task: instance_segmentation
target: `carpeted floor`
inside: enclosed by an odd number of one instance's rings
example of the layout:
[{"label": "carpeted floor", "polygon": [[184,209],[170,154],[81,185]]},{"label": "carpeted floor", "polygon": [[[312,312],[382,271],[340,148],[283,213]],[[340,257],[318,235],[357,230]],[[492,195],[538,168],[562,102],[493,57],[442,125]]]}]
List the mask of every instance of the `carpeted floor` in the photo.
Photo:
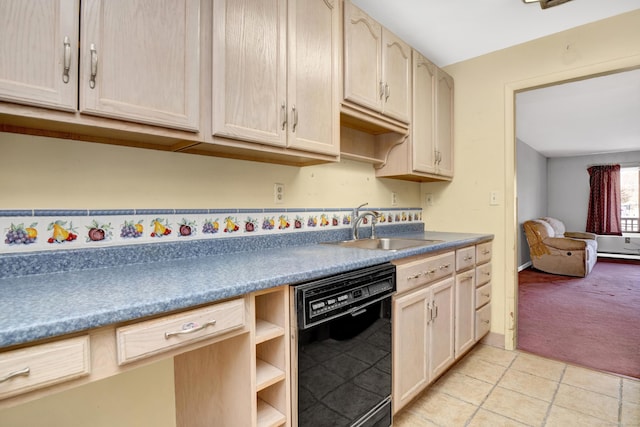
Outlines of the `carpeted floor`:
[{"label": "carpeted floor", "polygon": [[518,310],[518,349],[550,358],[587,367],[637,378],[640,378],[640,262],[623,263],[600,258],[592,272],[585,278],[576,278],[547,274],[530,268],[519,272]]}]

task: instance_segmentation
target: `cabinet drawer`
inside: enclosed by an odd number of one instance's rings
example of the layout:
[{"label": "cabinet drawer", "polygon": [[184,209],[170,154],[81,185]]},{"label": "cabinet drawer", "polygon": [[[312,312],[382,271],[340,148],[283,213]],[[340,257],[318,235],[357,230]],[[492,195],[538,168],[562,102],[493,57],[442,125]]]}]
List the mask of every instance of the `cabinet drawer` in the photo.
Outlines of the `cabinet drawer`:
[{"label": "cabinet drawer", "polygon": [[218,335],[245,325],[245,311],[243,298],[206,307],[121,327],[116,329],[118,364],[124,364],[168,350]]},{"label": "cabinet drawer", "polygon": [[470,246],[472,247],[468,247],[456,250],[456,270],[459,271],[466,269],[474,265],[476,260],[475,256],[476,254],[476,250],[475,246]]},{"label": "cabinet drawer", "polygon": [[490,281],[492,276],[492,267],[491,263],[486,263],[488,264],[483,264],[476,267],[476,286],[480,286]]},{"label": "cabinet drawer", "polygon": [[491,283],[488,283],[476,289],[476,305],[475,303],[476,308],[480,308],[491,300]]},{"label": "cabinet drawer", "polygon": [[397,264],[396,271],[396,280],[397,292],[401,293],[449,275],[453,273],[455,256],[454,252],[449,252],[440,255],[429,257],[415,261]]},{"label": "cabinet drawer", "polygon": [[481,264],[490,261],[492,256],[492,242],[485,242],[487,243],[478,244],[476,247],[476,263]]},{"label": "cabinet drawer", "polygon": [[476,310],[475,336],[476,341],[480,340],[480,339],[490,331],[491,319],[491,304],[486,304],[481,308]]},{"label": "cabinet drawer", "polygon": [[70,380],[90,373],[90,349],[88,336],[82,336],[7,352],[0,354],[0,398],[4,398],[39,388]]}]

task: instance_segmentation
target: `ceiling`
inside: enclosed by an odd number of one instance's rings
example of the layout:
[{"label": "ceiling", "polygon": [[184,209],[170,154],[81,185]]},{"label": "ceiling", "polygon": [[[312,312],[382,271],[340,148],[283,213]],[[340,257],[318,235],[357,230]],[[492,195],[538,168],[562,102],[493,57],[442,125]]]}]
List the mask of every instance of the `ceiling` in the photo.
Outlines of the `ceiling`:
[{"label": "ceiling", "polygon": [[628,71],[522,92],[516,94],[516,137],[546,157],[561,157],[614,152],[640,151],[640,69]]},{"label": "ceiling", "polygon": [[[525,4],[520,0],[395,0],[392,4],[387,0],[351,0],[357,6],[422,53],[438,66],[442,67],[545,36],[640,8],[639,0],[575,0],[543,10],[538,3]],[[640,70],[627,72],[519,93],[516,97],[516,137],[547,157],[572,156],[608,152],[640,150],[640,85]]]}]

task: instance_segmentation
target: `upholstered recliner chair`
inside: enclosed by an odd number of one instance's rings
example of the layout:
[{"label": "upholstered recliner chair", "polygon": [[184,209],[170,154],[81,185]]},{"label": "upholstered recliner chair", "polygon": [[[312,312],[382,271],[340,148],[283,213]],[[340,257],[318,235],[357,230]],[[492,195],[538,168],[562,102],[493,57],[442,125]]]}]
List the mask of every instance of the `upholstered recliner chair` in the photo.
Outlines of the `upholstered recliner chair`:
[{"label": "upholstered recliner chair", "polygon": [[583,232],[566,232],[564,224],[555,218],[546,217],[527,221],[523,225],[530,251],[533,267],[544,272],[562,275],[584,277],[590,273],[597,260],[597,242],[595,234]]}]

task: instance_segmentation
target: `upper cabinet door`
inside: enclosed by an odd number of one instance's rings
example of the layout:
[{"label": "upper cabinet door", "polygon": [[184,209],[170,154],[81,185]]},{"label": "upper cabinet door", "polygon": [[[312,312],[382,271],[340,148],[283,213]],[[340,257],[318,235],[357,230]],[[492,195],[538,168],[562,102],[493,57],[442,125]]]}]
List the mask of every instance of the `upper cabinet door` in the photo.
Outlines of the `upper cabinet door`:
[{"label": "upper cabinet door", "polygon": [[300,0],[289,2],[288,95],[289,126],[288,147],[325,154],[335,155],[339,154],[339,55],[339,0]]},{"label": "upper cabinet door", "polygon": [[384,114],[404,122],[409,123],[410,113],[411,91],[411,47],[393,34],[385,29],[383,29],[382,48],[382,79],[384,87],[382,91],[383,93],[383,110]]},{"label": "upper cabinet door", "polygon": [[213,0],[213,82],[212,87],[213,115],[212,119],[214,135],[280,146],[286,146],[288,112],[287,107],[286,76],[286,45],[287,35],[286,31],[287,19],[286,0]]},{"label": "upper cabinet door", "polygon": [[200,24],[198,0],[82,0],[82,33],[80,61],[80,111],[84,113],[193,131],[199,131]]},{"label": "upper cabinet door", "polygon": [[78,60],[77,55],[79,27],[79,0],[3,0],[0,4],[0,100],[70,111],[77,110],[77,76]]},{"label": "upper cabinet door", "polygon": [[437,75],[436,102],[436,142],[438,149],[438,156],[437,160],[438,174],[445,176],[453,177],[454,170],[453,169],[453,124],[454,82],[453,78],[439,68]]},{"label": "upper cabinet door", "polygon": [[411,123],[412,128],[411,139],[413,151],[413,169],[418,172],[429,173],[435,173],[435,91],[436,73],[437,67],[416,51],[413,51],[413,115]]},{"label": "upper cabinet door", "polygon": [[344,98],[376,111],[381,111],[384,92],[384,83],[382,79],[381,61],[382,43],[382,26],[347,0],[344,4]]}]

